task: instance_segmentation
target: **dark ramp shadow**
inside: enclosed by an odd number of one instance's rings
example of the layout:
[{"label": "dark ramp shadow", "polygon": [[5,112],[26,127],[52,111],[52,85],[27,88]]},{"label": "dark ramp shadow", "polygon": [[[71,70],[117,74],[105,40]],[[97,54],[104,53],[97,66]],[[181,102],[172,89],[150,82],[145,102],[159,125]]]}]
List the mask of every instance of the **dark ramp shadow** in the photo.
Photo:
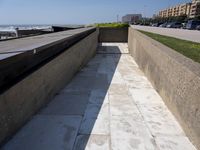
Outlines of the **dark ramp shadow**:
[{"label": "dark ramp shadow", "polygon": [[[105,46],[99,45],[98,49],[97,54],[94,59],[90,61],[88,65],[84,68],[82,70],[75,78],[82,78],[81,85],[74,86],[76,79],[73,80],[68,87],[72,87],[76,90],[79,86],[79,90],[87,91],[88,89],[90,92],[90,96],[88,100],[87,106],[85,107],[85,111],[79,130],[78,135],[74,144],[73,150],[85,150],[87,145],[90,146],[93,144],[102,148],[103,149],[109,149],[109,138],[110,133],[109,128],[110,127],[109,122],[109,106],[108,91],[112,81],[112,79],[122,54],[118,46]],[[69,88],[68,91],[73,90]]]}]

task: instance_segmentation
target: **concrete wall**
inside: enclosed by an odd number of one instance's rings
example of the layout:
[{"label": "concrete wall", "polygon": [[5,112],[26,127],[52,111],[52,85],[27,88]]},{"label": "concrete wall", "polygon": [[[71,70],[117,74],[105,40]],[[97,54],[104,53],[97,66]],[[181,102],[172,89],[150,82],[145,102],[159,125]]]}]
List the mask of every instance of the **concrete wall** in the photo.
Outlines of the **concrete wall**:
[{"label": "concrete wall", "polygon": [[182,55],[158,42],[137,31],[132,28],[129,28],[129,37],[128,42],[129,50],[131,54],[135,59],[141,69],[142,69],[153,85],[160,94],[171,111],[175,115],[177,119],[180,123],[188,136],[195,145],[200,149],[200,64],[194,62],[190,59]]},{"label": "concrete wall", "polygon": [[65,51],[49,62],[45,64],[38,69],[10,88],[0,95],[0,142],[5,141],[6,138],[10,136],[14,133],[35,113],[50,100],[52,99],[54,95],[64,87],[69,82],[76,72],[94,56],[96,51],[96,48],[98,44],[98,30],[86,37],[69,48]]},{"label": "concrete wall", "polygon": [[105,42],[127,42],[128,40],[128,29],[127,27],[123,28],[114,28],[106,27],[104,28],[99,28],[99,41],[100,43]]}]

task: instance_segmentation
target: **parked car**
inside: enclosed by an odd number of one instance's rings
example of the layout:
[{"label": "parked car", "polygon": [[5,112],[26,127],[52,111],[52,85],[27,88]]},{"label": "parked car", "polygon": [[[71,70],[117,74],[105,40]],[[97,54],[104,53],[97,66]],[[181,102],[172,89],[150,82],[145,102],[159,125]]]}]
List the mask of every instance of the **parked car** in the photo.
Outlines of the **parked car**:
[{"label": "parked car", "polygon": [[165,27],[170,28],[181,28],[182,26],[183,25],[179,22],[172,22],[166,25],[168,26]]},{"label": "parked car", "polygon": [[166,27],[168,23],[167,22],[162,24],[158,27]]},{"label": "parked car", "polygon": [[182,23],[182,29],[186,29],[186,23],[184,23],[186,22]]},{"label": "parked car", "polygon": [[151,25],[153,26],[151,27],[158,27],[162,24],[164,23],[155,23]]},{"label": "parked car", "polygon": [[190,20],[189,20],[186,26],[186,29],[192,30],[197,28],[198,25],[200,25],[200,21]]},{"label": "parked car", "polygon": [[200,30],[200,25],[199,25],[195,28],[198,30]]}]

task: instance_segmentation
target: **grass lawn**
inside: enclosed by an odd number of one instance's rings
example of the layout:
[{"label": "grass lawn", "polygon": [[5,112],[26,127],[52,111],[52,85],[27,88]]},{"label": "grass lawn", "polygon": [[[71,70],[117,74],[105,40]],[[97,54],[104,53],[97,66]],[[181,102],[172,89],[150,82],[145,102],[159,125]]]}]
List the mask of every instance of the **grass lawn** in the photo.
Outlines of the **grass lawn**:
[{"label": "grass lawn", "polygon": [[197,43],[189,41],[179,39],[171,37],[161,35],[144,31],[138,30],[140,32],[150,37],[155,40],[156,40],[165,45],[173,49],[187,57],[195,61],[195,62],[199,62],[200,64],[200,43]]},{"label": "grass lawn", "polygon": [[100,24],[95,24],[96,27],[112,27],[116,28],[129,27],[129,25],[128,24],[120,23],[98,23]]}]

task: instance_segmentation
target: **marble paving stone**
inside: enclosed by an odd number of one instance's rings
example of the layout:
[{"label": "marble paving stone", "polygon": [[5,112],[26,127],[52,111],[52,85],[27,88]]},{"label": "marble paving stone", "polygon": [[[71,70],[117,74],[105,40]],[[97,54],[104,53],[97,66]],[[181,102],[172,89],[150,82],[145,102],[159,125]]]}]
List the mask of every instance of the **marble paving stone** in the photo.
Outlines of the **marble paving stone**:
[{"label": "marble paving stone", "polygon": [[184,133],[181,127],[178,123],[174,117],[165,105],[155,104],[150,104],[148,105],[138,105],[138,107],[146,123],[154,136],[163,135],[172,135],[176,136],[180,135],[180,136],[184,135]]},{"label": "marble paving stone", "polygon": [[2,150],[71,150],[73,147],[78,130],[81,121],[81,117],[77,116],[47,116],[39,115],[35,117],[18,132],[3,148]]},{"label": "marble paving stone", "polygon": [[80,76],[78,75],[74,77],[71,82],[67,85],[66,89],[74,89],[87,90],[85,89],[89,90],[92,90],[94,86],[94,83],[96,79],[95,75],[94,77],[88,76]]},{"label": "marble paving stone", "polygon": [[86,111],[85,109],[84,117],[87,118],[96,118],[99,116],[97,115],[101,115],[108,116],[109,114],[109,105],[107,104],[101,105],[97,104],[93,104],[89,103],[87,106]]},{"label": "marble paving stone", "polygon": [[97,74],[96,76],[96,80],[94,81],[93,90],[107,90],[109,88],[109,84],[108,80],[107,75],[103,74]]},{"label": "marble paving stone", "polygon": [[162,150],[196,150],[196,149],[191,143],[187,137],[183,136],[165,136],[163,137],[156,137],[156,144],[157,144],[159,149]]},{"label": "marble paving stone", "polygon": [[139,113],[138,109],[134,103],[130,96],[126,95],[109,95],[110,107],[110,115],[115,116],[121,116],[134,115],[140,116],[140,111]]},{"label": "marble paving stone", "polygon": [[111,146],[113,150],[147,150],[145,149],[151,150],[155,150],[155,148],[156,148],[154,139],[151,135],[142,119],[143,118],[141,118],[137,116],[133,117],[134,116],[115,117],[112,116],[110,120],[111,132]]},{"label": "marble paving stone", "polygon": [[160,96],[155,90],[156,89],[150,88],[143,88],[139,89],[131,88],[129,90],[133,98],[135,103],[139,105],[143,105],[156,104],[160,104],[161,106],[165,105]]},{"label": "marble paving stone", "polygon": [[80,134],[92,134],[105,135],[109,135],[110,133],[110,120],[109,116],[100,115],[99,114],[97,118],[88,118],[84,117],[82,120],[81,125],[79,131]]},{"label": "marble paving stone", "polygon": [[89,103],[94,104],[100,104],[98,105],[107,104],[109,103],[108,97],[108,94],[106,90],[92,90],[89,101]]},{"label": "marble paving stone", "polygon": [[79,135],[76,140],[75,145],[73,150],[111,150],[110,147],[109,136],[103,135]]},{"label": "marble paving stone", "polygon": [[138,89],[149,88],[153,88],[151,84],[148,82],[147,83],[147,79],[144,78],[146,77],[135,75],[132,76],[134,77],[128,76],[123,76],[123,78],[126,84],[129,88]]},{"label": "marble paving stone", "polygon": [[112,82],[112,84],[123,84],[124,82],[124,81],[121,75],[118,71],[114,71],[116,72],[113,74],[108,74],[108,81]]},{"label": "marble paving stone", "polygon": [[126,84],[111,84],[109,88],[109,94],[114,95],[128,95],[129,93],[128,88]]},{"label": "marble paving stone", "polygon": [[76,89],[85,90],[102,89],[107,89],[109,85],[108,82],[107,76],[104,74],[102,74],[98,73],[98,74],[95,75],[97,76],[83,76],[77,75],[70,83],[66,88],[67,89],[74,89],[74,90]]},{"label": "marble paving stone", "polygon": [[89,101],[89,96],[86,94],[71,95],[68,93],[62,93],[55,97],[40,113],[40,114],[49,115],[84,115],[85,111],[86,108]]}]

